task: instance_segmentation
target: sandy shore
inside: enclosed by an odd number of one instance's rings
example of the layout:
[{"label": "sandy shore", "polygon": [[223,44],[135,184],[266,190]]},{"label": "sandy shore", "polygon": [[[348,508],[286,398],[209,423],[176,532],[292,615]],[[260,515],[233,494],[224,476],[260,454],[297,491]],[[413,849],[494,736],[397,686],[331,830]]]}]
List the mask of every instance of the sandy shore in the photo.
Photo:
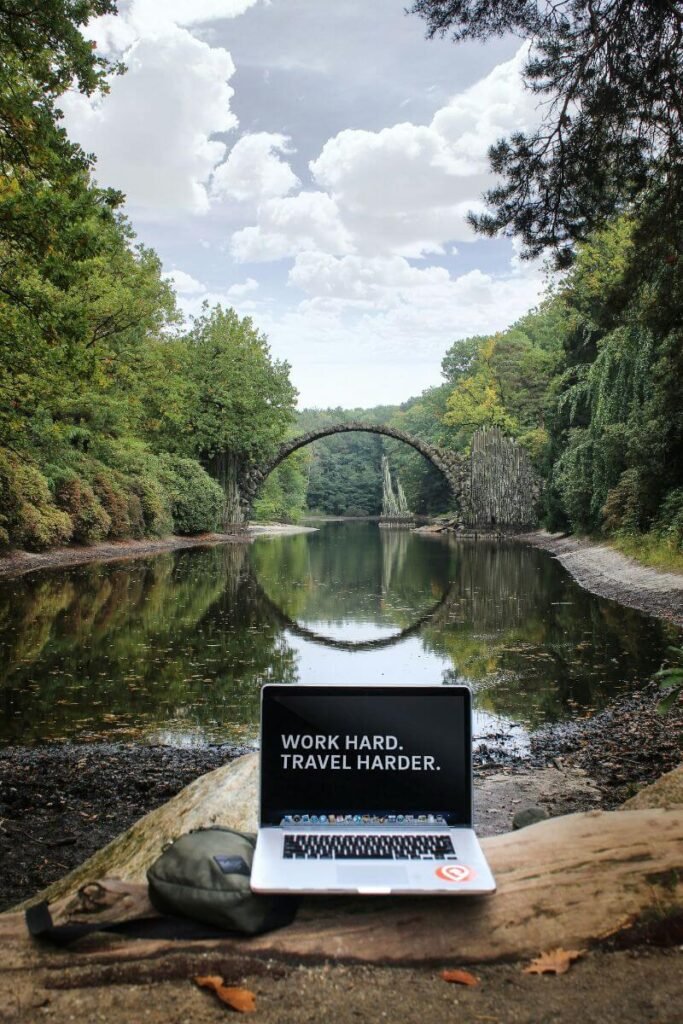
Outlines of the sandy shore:
[{"label": "sandy shore", "polygon": [[579,584],[590,592],[683,626],[683,573],[663,572],[641,564],[606,545],[596,544],[586,539],[538,531],[516,536],[515,540],[546,550],[559,560]]},{"label": "sandy shore", "polygon": [[231,533],[204,533],[189,537],[173,535],[157,539],[109,541],[91,545],[74,545],[56,548],[40,553],[16,550],[0,556],[0,578],[11,578],[45,568],[57,568],[91,562],[108,562],[154,556],[164,552],[218,544],[251,543],[256,537],[290,535],[313,532],[315,527],[280,524],[251,524],[244,529]]}]

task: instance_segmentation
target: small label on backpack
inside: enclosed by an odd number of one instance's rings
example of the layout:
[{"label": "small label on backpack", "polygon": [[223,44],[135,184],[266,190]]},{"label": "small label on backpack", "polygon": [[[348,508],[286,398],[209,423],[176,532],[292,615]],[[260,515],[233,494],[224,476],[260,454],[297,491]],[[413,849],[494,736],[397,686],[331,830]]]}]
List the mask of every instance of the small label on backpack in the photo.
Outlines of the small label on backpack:
[{"label": "small label on backpack", "polygon": [[238,856],[216,855],[213,858],[221,870],[225,874],[238,874],[248,876],[250,875],[250,870],[247,864],[243,858]]}]

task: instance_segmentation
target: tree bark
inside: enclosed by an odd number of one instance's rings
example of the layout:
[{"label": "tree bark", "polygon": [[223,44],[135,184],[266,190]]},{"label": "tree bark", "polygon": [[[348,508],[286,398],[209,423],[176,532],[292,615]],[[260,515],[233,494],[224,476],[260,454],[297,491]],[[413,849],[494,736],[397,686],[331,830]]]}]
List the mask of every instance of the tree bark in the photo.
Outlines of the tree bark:
[{"label": "tree bark", "polygon": [[237,524],[241,524],[244,518],[242,513],[238,483],[238,472],[239,468],[237,458],[229,452],[221,452],[212,457],[208,465],[208,471],[218,482],[223,489],[224,497],[224,503],[221,518],[221,527],[224,531]]}]

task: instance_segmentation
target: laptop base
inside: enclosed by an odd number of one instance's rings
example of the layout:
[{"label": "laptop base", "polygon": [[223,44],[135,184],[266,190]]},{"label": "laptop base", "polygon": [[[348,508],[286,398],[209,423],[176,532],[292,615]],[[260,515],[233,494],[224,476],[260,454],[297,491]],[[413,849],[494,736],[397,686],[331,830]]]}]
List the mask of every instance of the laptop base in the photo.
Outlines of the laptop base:
[{"label": "laptop base", "polygon": [[[463,828],[429,830],[430,834],[446,835],[451,837],[455,854],[446,858],[388,859],[284,858],[284,836],[308,835],[330,836],[330,828],[320,829],[273,826],[260,828],[251,873],[251,887],[255,892],[276,893],[389,895],[394,894],[455,895],[475,895],[495,892],[495,882],[473,829]],[[415,830],[391,828],[391,835],[415,836]],[[353,828],[354,835],[377,835],[377,829]],[[343,830],[334,830],[337,835]]]}]

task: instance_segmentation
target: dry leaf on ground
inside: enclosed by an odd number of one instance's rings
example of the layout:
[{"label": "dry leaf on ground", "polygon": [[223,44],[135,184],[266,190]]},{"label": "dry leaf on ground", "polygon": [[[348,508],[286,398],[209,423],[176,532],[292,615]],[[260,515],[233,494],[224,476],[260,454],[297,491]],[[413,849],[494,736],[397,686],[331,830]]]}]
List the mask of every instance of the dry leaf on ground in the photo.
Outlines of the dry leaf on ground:
[{"label": "dry leaf on ground", "polygon": [[193,979],[198,986],[212,990],[221,1001],[236,1011],[245,1013],[254,1012],[256,1008],[254,994],[249,990],[244,988],[225,986],[222,976],[198,976]]},{"label": "dry leaf on ground", "polygon": [[447,969],[440,972],[440,977],[445,981],[451,983],[459,984],[467,986],[474,986],[479,984],[479,980],[469,972],[461,969]]},{"label": "dry leaf on ground", "polygon": [[532,974],[541,974],[545,973],[562,974],[566,973],[573,962],[583,956],[584,950],[568,950],[557,948],[543,953],[523,969],[523,973]]}]

